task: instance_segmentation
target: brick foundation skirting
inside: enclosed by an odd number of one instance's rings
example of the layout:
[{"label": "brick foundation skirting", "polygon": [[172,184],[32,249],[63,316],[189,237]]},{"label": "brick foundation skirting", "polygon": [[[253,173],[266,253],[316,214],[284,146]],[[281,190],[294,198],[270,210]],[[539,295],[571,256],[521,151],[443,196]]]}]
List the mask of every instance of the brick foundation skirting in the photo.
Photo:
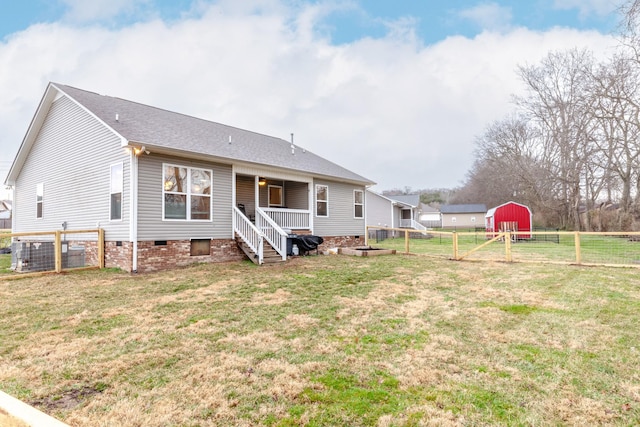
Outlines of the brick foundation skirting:
[{"label": "brick foundation skirting", "polygon": [[320,251],[327,250],[331,248],[354,247],[363,246],[365,243],[364,235],[360,236],[331,236],[323,237],[324,241],[322,245],[319,246]]},{"label": "brick foundation skirting", "polygon": [[[233,239],[211,239],[209,255],[191,255],[191,240],[157,241],[138,241],[137,262],[137,272],[144,273],[171,269],[197,263],[208,263],[244,260],[245,256]],[[133,250],[132,243],[127,241],[105,241],[105,268],[119,268],[128,272],[132,272],[133,266]],[[357,247],[364,245],[364,236],[323,236],[324,242],[318,248],[320,252],[333,248]],[[96,241],[79,240],[72,240],[66,242],[70,248],[80,246],[84,247],[84,259],[85,265],[98,265],[98,250]]]},{"label": "brick foundation skirting", "polygon": [[210,254],[191,256],[191,240],[153,242],[155,241],[144,241],[138,242],[138,272],[150,272],[170,269],[184,266],[195,263],[206,263],[243,260],[244,254],[238,247],[235,241],[231,239],[217,239],[210,241]]},{"label": "brick foundation skirting", "polygon": [[132,243],[124,241],[105,241],[105,267],[110,268],[119,268],[125,271],[131,272],[132,268]]}]

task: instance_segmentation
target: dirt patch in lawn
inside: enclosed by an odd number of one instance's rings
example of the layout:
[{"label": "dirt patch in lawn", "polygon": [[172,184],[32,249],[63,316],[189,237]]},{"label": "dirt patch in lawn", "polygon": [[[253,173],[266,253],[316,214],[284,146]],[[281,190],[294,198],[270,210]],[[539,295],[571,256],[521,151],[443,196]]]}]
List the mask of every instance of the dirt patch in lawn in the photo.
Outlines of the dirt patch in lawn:
[{"label": "dirt patch in lawn", "polygon": [[83,386],[75,388],[62,391],[62,392],[29,401],[28,403],[32,406],[39,408],[45,412],[52,412],[60,410],[70,410],[87,401],[96,395],[102,393],[102,388],[100,387]]}]

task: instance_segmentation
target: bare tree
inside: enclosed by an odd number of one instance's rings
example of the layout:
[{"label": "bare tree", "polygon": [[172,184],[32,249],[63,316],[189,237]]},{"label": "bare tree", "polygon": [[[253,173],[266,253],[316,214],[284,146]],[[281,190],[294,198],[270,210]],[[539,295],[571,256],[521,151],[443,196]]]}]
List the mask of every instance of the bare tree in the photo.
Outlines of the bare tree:
[{"label": "bare tree", "polygon": [[477,160],[469,173],[464,187],[457,192],[457,199],[465,202],[469,199],[480,196],[487,205],[494,206],[511,200],[531,206],[538,212],[544,212],[547,218],[556,220],[560,217],[556,200],[557,186],[547,170],[548,166],[544,162],[545,158],[538,130],[530,125],[524,117],[514,115],[502,120],[493,122],[476,141],[476,154]]},{"label": "bare tree", "polygon": [[593,100],[588,91],[593,60],[590,51],[573,49],[568,51],[551,53],[538,65],[518,67],[519,74],[527,89],[527,95],[515,98],[516,103],[540,131],[542,147],[541,151],[547,171],[552,179],[560,185],[560,199],[563,207],[562,226],[581,229],[580,212],[582,204],[583,186],[590,173],[585,165],[593,151],[593,135],[594,127],[589,112],[592,106]]},{"label": "bare tree", "polygon": [[627,0],[620,6],[619,11],[622,19],[619,25],[619,32],[621,36],[621,43],[624,48],[628,49],[635,61],[640,63],[640,0]]},{"label": "bare tree", "polygon": [[626,57],[617,55],[608,63],[600,65],[592,81],[595,102],[593,113],[598,122],[601,136],[597,141],[603,168],[621,182],[622,186],[620,198],[620,204],[624,213],[629,213],[633,202],[632,197],[632,189],[634,182],[638,182],[638,162],[640,158],[640,94],[640,77],[638,67]]}]

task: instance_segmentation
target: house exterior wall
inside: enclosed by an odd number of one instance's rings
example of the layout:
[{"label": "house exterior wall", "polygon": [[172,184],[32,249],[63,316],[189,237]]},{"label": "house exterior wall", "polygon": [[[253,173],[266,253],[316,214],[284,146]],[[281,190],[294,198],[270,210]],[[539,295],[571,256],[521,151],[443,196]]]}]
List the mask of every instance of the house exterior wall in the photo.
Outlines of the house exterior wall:
[{"label": "house exterior wall", "polygon": [[442,213],[442,228],[467,228],[484,227],[484,217],[485,213]]},{"label": "house exterior wall", "polygon": [[[314,216],[314,225],[313,234],[321,236],[330,236],[334,237],[341,236],[364,236],[365,230],[365,218],[354,219],[354,190],[358,190],[365,191],[364,186],[335,182],[326,180],[314,179],[312,194],[314,205],[314,209],[312,213]],[[328,196],[328,217],[320,217],[316,215],[316,185],[327,185],[329,193]],[[367,207],[365,198],[365,217]]]},{"label": "house exterior wall", "polygon": [[442,224],[441,216],[439,212],[430,212],[426,213],[422,213],[419,218],[419,222],[426,227],[435,228],[441,228]]},{"label": "house exterior wall", "polygon": [[367,191],[366,193],[366,205],[367,225],[371,226],[392,227],[392,215],[393,207],[390,201],[374,193]]},{"label": "house exterior wall", "polygon": [[[152,154],[140,156],[138,167],[139,173],[138,184],[138,241],[169,240],[173,241],[203,238],[220,239],[232,239],[232,166]],[[163,167],[165,163],[182,166],[199,168],[212,170],[212,198],[213,212],[211,221],[163,220]]]},{"label": "house exterior wall", "polygon": [[[259,199],[260,207],[269,207],[268,189],[270,185],[273,186],[277,186],[284,187],[284,181],[280,180],[268,179],[265,185],[259,186]],[[286,199],[282,201],[286,204]],[[278,207],[277,205],[272,207]],[[284,194],[283,197],[284,199]]]},{"label": "house exterior wall", "polygon": [[255,215],[255,199],[254,195],[255,191],[255,181],[254,177],[245,176],[237,175],[236,178],[236,202],[241,203],[245,205],[245,210],[247,215]]},{"label": "house exterior wall", "polygon": [[284,201],[286,206],[291,209],[307,210],[309,207],[308,199],[310,196],[310,192],[309,185],[305,182],[286,181],[284,188]]},{"label": "house exterior wall", "polygon": [[[65,221],[69,230],[103,228],[106,240],[129,240],[129,208],[130,204],[129,185],[130,167],[128,151],[123,148],[119,138],[90,114],[66,97],[61,97],[52,104],[27,158],[15,182],[13,232],[60,230]],[[123,162],[122,220],[110,221],[110,165]],[[41,219],[36,218],[36,188],[39,183],[44,184],[43,205],[43,214]]]}]

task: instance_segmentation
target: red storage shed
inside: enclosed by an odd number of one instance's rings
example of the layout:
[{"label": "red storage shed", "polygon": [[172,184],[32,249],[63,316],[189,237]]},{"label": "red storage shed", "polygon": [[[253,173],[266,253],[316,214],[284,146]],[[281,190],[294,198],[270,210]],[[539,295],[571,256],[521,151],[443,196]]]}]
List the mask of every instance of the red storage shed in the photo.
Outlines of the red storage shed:
[{"label": "red storage shed", "polygon": [[[495,232],[510,231],[528,232],[532,231],[532,212],[527,206],[513,202],[509,202],[499,206],[489,209],[485,217],[485,224],[488,237],[493,237]],[[531,234],[519,234],[516,238],[523,239],[531,238]]]}]

